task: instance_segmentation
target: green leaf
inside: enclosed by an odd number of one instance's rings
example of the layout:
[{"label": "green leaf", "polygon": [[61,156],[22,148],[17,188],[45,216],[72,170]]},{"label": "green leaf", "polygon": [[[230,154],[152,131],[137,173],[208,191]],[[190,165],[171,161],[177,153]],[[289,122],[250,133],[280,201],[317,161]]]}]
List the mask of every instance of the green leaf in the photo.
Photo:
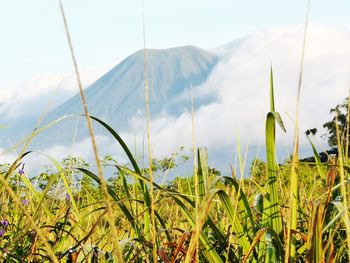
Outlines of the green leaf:
[{"label": "green leaf", "polygon": [[271,113],[267,114],[266,127],[266,153],[267,157],[268,177],[268,188],[269,190],[267,198],[268,198],[268,203],[264,201],[264,213],[266,213],[268,217],[269,222],[267,226],[273,229],[276,233],[281,234],[282,232],[282,217],[281,219],[279,200],[278,194],[277,177],[277,173],[276,169],[277,165],[275,161],[275,115]]},{"label": "green leaf", "polygon": [[306,136],[311,145],[313,152],[315,160],[316,166],[317,166],[318,172],[321,178],[324,180],[326,179],[326,175],[323,169],[322,168],[323,166],[319,155],[317,150],[316,149],[316,148],[311,140],[308,136]]},{"label": "green leaf", "polygon": [[275,119],[275,120],[282,130],[282,131],[286,132],[286,130],[282,119],[279,113],[277,112],[270,112],[274,115]]},{"label": "green leaf", "polygon": [[[106,186],[109,194],[122,211],[133,228],[138,238],[143,238],[142,232],[141,232],[135,219],[132,214],[132,211],[129,211],[129,210],[123,202],[113,190],[109,185]],[[84,173],[100,185],[101,185],[101,182],[98,176],[86,169],[82,168],[78,168],[78,170]]]},{"label": "green leaf", "polygon": [[208,160],[208,153],[206,148],[199,148],[198,151],[198,173],[199,191],[199,195],[202,200],[206,194],[206,193],[208,190],[209,173]]}]

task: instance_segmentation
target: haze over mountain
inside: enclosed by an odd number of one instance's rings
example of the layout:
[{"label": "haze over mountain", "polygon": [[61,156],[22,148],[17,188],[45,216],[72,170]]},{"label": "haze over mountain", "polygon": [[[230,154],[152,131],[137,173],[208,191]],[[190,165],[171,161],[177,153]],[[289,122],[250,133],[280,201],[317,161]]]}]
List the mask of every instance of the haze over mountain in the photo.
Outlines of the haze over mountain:
[{"label": "haze over mountain", "polygon": [[[182,145],[190,149],[192,145],[192,121],[189,89],[192,83],[195,102],[196,136],[198,146],[208,146],[209,154],[214,166],[221,170],[229,170],[229,164],[235,160],[234,156],[238,150],[236,141],[240,140],[242,147],[249,146],[247,166],[259,150],[259,158],[264,159],[264,126],[269,104],[269,73],[271,62],[273,67],[276,102],[276,109],[280,112],[287,130],[287,134],[277,131],[278,158],[284,159],[290,154],[293,142],[293,136],[296,89],[298,81],[302,38],[303,32],[300,28],[292,27],[258,31],[245,37],[209,51],[190,46],[163,50],[147,50],[147,60],[150,94],[152,148],[155,156],[167,156]],[[318,26],[312,26],[309,30],[307,47],[305,55],[301,107],[301,131],[316,127],[322,135],[322,124],[329,119],[329,110],[347,96],[350,67],[350,54],[348,48],[350,44],[350,34],[348,30]],[[137,147],[142,149],[145,136],[145,107],[143,73],[143,51],[139,51],[127,58],[85,90],[91,113],[107,121],[125,140],[132,150]],[[46,153],[59,159],[71,154],[81,156],[91,156],[90,142],[83,117],[66,119],[66,120],[36,137],[30,149],[43,149]],[[76,95],[46,115],[46,123],[63,115],[73,113],[78,114],[82,113],[80,98]],[[111,137],[96,127],[97,139],[101,154],[110,154],[116,157],[123,155]],[[18,126],[11,132],[13,142],[18,142],[21,137],[29,134],[33,126]],[[300,151],[311,150],[309,143],[301,133]],[[327,149],[326,141],[319,139],[317,135],[314,140],[320,151]],[[6,103],[11,106],[11,100]]]},{"label": "haze over mountain", "polygon": [[[181,103],[174,104],[173,101],[179,98],[182,93],[190,88],[191,85],[196,86],[204,82],[219,59],[209,52],[193,46],[187,46],[162,50],[146,50],[146,54],[147,72],[149,80],[150,100],[151,113],[156,114],[160,111],[165,110],[172,114],[177,114],[183,111],[185,105]],[[120,124],[125,124],[139,111],[143,111],[145,107],[144,72],[144,52],[141,50],[128,57],[115,67],[86,89],[85,93],[91,114],[101,118],[110,123],[118,123],[119,127],[124,130],[128,128]],[[52,119],[66,114],[82,112],[81,100],[79,93],[49,114],[48,118]]]},{"label": "haze over mountain", "polygon": [[[192,46],[186,46],[167,49],[146,49],[146,62],[150,100],[150,110],[152,117],[158,117],[162,112],[177,116],[190,107],[190,99],[189,92],[191,85],[196,86],[205,82],[211,71],[218,61],[218,56],[199,48]],[[130,130],[130,123],[134,117],[145,117],[144,59],[144,51],[140,50],[125,59],[100,78],[85,90],[86,97],[89,109],[91,115],[101,118],[120,132]],[[84,119],[80,117],[74,117],[65,120],[35,138],[34,146],[40,148],[51,146],[56,143],[63,144],[71,144],[74,136],[77,141],[88,135]],[[45,124],[66,115],[73,114],[78,115],[83,113],[80,95],[77,94],[50,112],[45,118]],[[21,128],[21,134],[28,134],[32,126]],[[198,105],[205,103],[205,99],[197,101]]]}]

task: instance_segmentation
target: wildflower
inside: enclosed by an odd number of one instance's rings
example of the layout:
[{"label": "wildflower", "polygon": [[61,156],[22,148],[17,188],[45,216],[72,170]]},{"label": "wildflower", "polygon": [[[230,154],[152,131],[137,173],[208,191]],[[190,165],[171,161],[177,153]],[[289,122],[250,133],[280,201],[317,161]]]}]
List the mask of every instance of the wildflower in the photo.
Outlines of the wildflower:
[{"label": "wildflower", "polygon": [[4,219],[2,219],[1,221],[0,219],[0,224],[5,227],[7,227],[9,224],[8,220]]},{"label": "wildflower", "polygon": [[23,200],[22,201],[22,205],[28,205],[29,203],[30,202],[26,199],[25,199]]},{"label": "wildflower", "polygon": [[70,201],[71,199],[70,195],[67,193],[66,193],[65,197],[67,201]]},{"label": "wildflower", "polygon": [[4,236],[5,232],[5,230],[4,229],[0,229],[0,237]]},{"label": "wildflower", "polygon": [[24,175],[24,165],[25,165],[23,162],[22,168],[19,169],[18,172],[20,175]]}]

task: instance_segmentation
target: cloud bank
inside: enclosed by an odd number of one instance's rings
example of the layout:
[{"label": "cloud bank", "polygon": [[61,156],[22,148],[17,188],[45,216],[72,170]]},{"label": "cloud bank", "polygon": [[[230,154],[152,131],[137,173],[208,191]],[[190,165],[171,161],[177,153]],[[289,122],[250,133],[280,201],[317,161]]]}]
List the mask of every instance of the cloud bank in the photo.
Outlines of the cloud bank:
[{"label": "cloud bank", "polygon": [[[197,109],[195,115],[197,144],[207,146],[211,149],[218,150],[228,148],[234,149],[237,140],[253,147],[264,145],[265,137],[264,131],[266,114],[269,110],[269,91],[270,65],[272,65],[274,76],[275,98],[276,109],[281,115],[287,129],[286,135],[278,129],[277,140],[280,147],[291,148],[293,139],[294,125],[296,106],[296,97],[300,66],[303,29],[292,28],[277,28],[256,32],[237,42],[230,43],[225,47],[220,49],[221,54],[225,51],[222,59],[203,85],[194,88],[195,99],[205,96],[213,98],[212,102]],[[311,25],[308,32],[305,54],[301,97],[300,120],[301,132],[314,127],[318,128],[319,134],[323,133],[322,124],[330,119],[329,110],[344,99],[348,94],[348,90],[350,79],[350,33],[348,29],[331,28],[315,25]],[[154,151],[160,154],[165,154],[170,152],[180,145],[191,147],[192,143],[191,139],[192,121],[191,112],[187,111],[179,116],[172,116],[165,113],[151,122]],[[144,122],[142,116],[131,122],[132,129],[144,132]],[[318,143],[323,151],[326,142],[320,139]],[[307,144],[305,137],[301,134],[302,144]]]},{"label": "cloud bank", "polygon": [[[256,32],[244,38],[220,48],[221,61],[213,70],[206,83],[194,88],[194,100],[203,97],[210,98],[210,102],[196,109],[195,118],[197,146],[207,146],[210,152],[228,151],[232,153],[229,157],[232,161],[237,141],[252,148],[263,146],[265,139],[265,121],[266,115],[269,110],[269,92],[270,64],[274,73],[275,100],[276,109],[281,115],[287,130],[286,134],[277,129],[277,142],[279,147],[285,149],[285,154],[292,146],[295,114],[296,110],[296,95],[298,84],[303,31],[301,28],[289,27],[287,28],[275,28]],[[348,28],[333,28],[316,25],[310,25],[308,32],[305,54],[301,97],[300,122],[301,132],[307,129],[316,127],[322,134],[322,124],[330,119],[329,110],[348,96],[350,77],[350,32]],[[179,116],[174,116],[164,112],[151,121],[151,137],[154,155],[159,156],[167,155],[182,146],[192,148],[192,118],[191,113],[188,109]],[[121,135],[130,146],[136,144],[140,150],[145,144],[145,123],[143,115],[130,120],[130,132]],[[101,149],[107,145],[107,150],[112,154],[120,154],[120,147],[112,143],[111,138],[104,138],[99,144]],[[90,142],[86,140],[78,144],[73,152],[77,154],[86,155],[90,150],[84,147]],[[49,150],[53,155],[57,152],[68,153],[67,148],[56,148],[61,146]],[[326,142],[318,138],[319,149],[324,151]],[[301,133],[301,146],[307,145],[305,138]],[[183,98],[188,96],[189,110],[191,106],[189,95],[183,94]]]},{"label": "cloud bank", "polygon": [[[237,150],[236,144],[239,140],[244,151],[246,144],[251,150],[250,155],[255,155],[258,148],[262,149],[265,143],[265,123],[266,115],[269,110],[269,95],[270,65],[273,67],[276,104],[276,109],[281,115],[287,130],[287,134],[277,129],[277,143],[283,159],[292,151],[296,102],[296,97],[300,66],[303,30],[299,28],[277,28],[268,30],[256,32],[237,42],[230,43],[227,47],[222,59],[204,84],[194,88],[194,100],[206,97],[211,98],[211,102],[196,109],[195,116],[196,136],[197,146],[207,146],[210,152],[220,153],[226,152],[225,159],[227,167],[230,161],[234,162],[234,155]],[[330,119],[329,110],[347,96],[350,77],[350,50],[350,31],[343,29],[322,27],[315,25],[311,25],[308,33],[304,65],[301,99],[300,119],[301,135],[301,147],[310,149],[303,132],[307,129],[316,127],[319,131],[316,143],[320,151],[325,150],[326,142],[318,137],[323,133],[322,124]],[[178,116],[170,115],[164,112],[151,120],[151,138],[153,151],[156,156],[163,156],[177,150],[179,146],[192,147],[192,118],[191,113],[188,109]],[[131,132],[122,134],[123,138],[131,145],[136,144],[141,149],[146,143],[144,114],[140,115],[129,122]],[[188,97],[189,110],[191,106],[189,94],[182,94],[182,99]],[[264,158],[263,149],[259,157]]]},{"label": "cloud bank", "polygon": [[[0,102],[0,120],[5,123],[26,118],[34,119],[38,118],[44,109],[49,110],[53,109],[66,100],[77,93],[78,89],[75,77],[72,73],[66,75],[50,73],[44,73],[32,77],[29,81],[10,87],[1,87]],[[97,69],[93,70],[85,69],[81,73],[84,89],[92,83],[105,72],[105,69]]]}]

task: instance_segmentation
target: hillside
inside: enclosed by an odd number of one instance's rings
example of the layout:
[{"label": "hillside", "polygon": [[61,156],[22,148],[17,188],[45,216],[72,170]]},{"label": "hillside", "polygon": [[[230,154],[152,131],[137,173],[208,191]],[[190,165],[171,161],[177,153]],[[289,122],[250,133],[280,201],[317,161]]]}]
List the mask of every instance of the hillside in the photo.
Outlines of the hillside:
[{"label": "hillside", "polygon": [[[149,80],[150,100],[150,111],[153,118],[158,116],[162,111],[174,115],[178,115],[190,106],[189,97],[183,96],[189,89],[191,85],[196,86],[204,82],[218,61],[217,56],[205,50],[192,46],[174,48],[161,50],[151,49],[147,50],[147,72]],[[85,90],[86,97],[90,113],[104,120],[119,131],[128,131],[130,123],[133,117],[143,115],[145,111],[144,68],[144,51],[140,50],[127,58],[113,68]],[[46,131],[34,140],[34,147],[40,148],[49,146],[55,143],[67,144],[72,142],[78,124],[79,129],[76,135],[77,141],[88,135],[83,118],[77,118],[73,117],[60,123],[54,128]],[[45,124],[63,116],[69,114],[79,115],[83,112],[79,93],[56,108],[45,117]],[[22,133],[30,131],[29,129],[22,129]],[[198,101],[198,106],[203,102]],[[77,119],[82,120],[77,123]]]}]

